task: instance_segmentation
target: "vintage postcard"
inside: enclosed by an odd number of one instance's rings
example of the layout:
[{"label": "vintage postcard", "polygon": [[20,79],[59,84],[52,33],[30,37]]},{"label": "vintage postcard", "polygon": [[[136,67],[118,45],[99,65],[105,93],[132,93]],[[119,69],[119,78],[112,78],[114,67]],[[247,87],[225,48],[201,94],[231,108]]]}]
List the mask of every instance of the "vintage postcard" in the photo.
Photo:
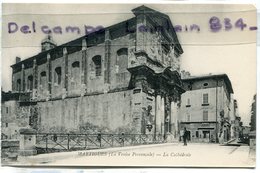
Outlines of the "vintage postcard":
[{"label": "vintage postcard", "polygon": [[2,9],[1,108],[1,165],[40,166],[86,166],[169,167],[239,167],[254,168],[256,160],[256,39],[257,27],[255,6],[248,4],[183,4],[179,3],[163,4],[19,4],[3,4]]}]

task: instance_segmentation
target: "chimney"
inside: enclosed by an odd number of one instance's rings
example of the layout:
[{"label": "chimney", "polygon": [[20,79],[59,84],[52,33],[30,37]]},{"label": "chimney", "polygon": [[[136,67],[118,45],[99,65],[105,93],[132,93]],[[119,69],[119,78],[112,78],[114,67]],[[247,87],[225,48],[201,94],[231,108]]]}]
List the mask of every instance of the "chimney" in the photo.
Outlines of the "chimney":
[{"label": "chimney", "polygon": [[22,60],[21,59],[20,57],[16,57],[16,61],[14,62],[18,63]]}]

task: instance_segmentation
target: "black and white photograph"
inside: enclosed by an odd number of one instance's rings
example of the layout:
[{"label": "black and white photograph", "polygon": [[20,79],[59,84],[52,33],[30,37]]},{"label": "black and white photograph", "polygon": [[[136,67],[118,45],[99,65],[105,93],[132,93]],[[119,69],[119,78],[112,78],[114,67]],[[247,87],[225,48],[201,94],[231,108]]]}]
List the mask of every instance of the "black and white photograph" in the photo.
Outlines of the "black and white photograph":
[{"label": "black and white photograph", "polygon": [[257,8],[251,4],[194,4],[190,3],[124,4],[62,4],[4,3],[2,5],[1,92],[1,166],[22,166],[63,167],[67,166],[122,167],[183,167],[254,168],[256,163],[256,143],[257,53]]}]

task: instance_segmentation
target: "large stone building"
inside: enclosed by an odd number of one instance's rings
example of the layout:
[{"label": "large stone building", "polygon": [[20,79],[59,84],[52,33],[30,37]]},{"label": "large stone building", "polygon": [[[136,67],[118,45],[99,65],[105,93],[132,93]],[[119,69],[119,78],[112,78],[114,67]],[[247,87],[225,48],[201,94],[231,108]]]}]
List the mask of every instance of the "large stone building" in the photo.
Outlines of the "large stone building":
[{"label": "large stone building", "polygon": [[186,91],[181,97],[181,116],[179,117],[180,129],[186,128],[190,133],[191,141],[206,142],[214,142],[219,140],[222,141],[227,141],[235,136],[235,129],[236,109],[237,107],[236,102],[233,98],[233,91],[231,82],[226,74],[221,74],[215,75],[209,74],[211,75],[199,76],[183,76],[183,84]]},{"label": "large stone building", "polygon": [[[168,16],[145,6],[141,6],[132,10],[133,18],[127,20],[87,35],[67,43],[57,46],[50,35],[42,41],[42,51],[38,54],[22,61],[18,57],[16,63],[12,66],[12,90],[1,105],[7,108],[15,118],[20,127],[29,126],[43,132],[53,131],[58,132],[63,131],[79,131],[81,127],[90,126],[109,132],[117,132],[151,134],[165,134],[169,132],[177,135],[177,118],[180,96],[185,91],[179,74],[180,66],[180,56],[183,52],[172,24]],[[229,84],[226,88],[230,89]]]}]

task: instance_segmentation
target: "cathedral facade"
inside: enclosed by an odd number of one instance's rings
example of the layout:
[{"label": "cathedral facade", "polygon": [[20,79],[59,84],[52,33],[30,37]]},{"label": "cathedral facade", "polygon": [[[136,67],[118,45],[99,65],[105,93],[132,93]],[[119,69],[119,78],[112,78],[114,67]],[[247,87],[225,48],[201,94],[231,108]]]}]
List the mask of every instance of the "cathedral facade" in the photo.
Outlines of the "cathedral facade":
[{"label": "cathedral facade", "polygon": [[180,56],[183,52],[169,16],[144,6],[140,6],[132,10],[134,17],[64,44],[57,46],[55,42],[50,35],[42,41],[42,51],[38,54],[22,61],[17,58],[17,62],[12,66],[12,90],[2,105],[8,105],[12,111],[20,127],[30,126],[41,132],[55,131],[60,132],[63,128],[67,131],[79,131],[80,127],[89,126],[96,127],[107,132],[118,132],[144,134],[165,134],[170,133],[176,136],[178,131],[178,117],[181,94],[185,92],[180,75]]}]

